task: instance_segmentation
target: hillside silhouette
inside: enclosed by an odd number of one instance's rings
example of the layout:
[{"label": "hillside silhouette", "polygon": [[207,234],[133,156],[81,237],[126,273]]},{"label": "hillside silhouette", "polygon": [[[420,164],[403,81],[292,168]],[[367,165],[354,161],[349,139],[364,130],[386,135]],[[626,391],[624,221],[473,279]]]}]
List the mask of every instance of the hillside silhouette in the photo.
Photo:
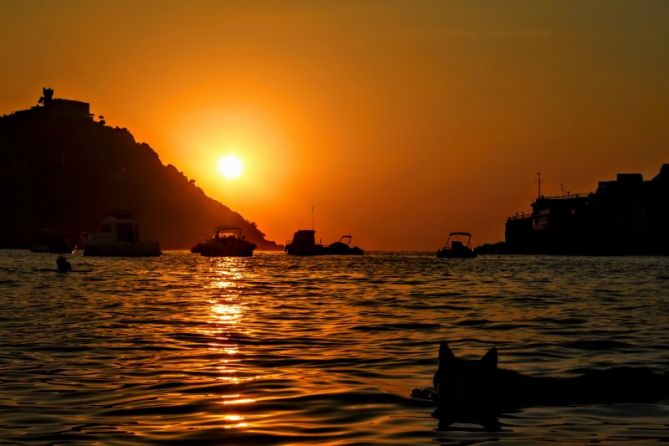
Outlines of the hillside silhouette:
[{"label": "hillside silhouette", "polygon": [[37,106],[0,117],[0,196],[3,216],[0,220],[0,248],[22,248],[37,240],[45,228],[56,230],[76,242],[82,232],[94,232],[108,213],[117,209],[130,209],[138,215],[143,238],[156,238],[163,248],[189,248],[210,235],[215,227],[220,225],[240,227],[246,237],[261,249],[280,249],[276,243],[268,241],[256,225],[207,195],[173,165],[163,165],[158,155],[148,144],[138,143],[127,129],[107,126],[102,116],[96,121],[89,111],[89,103],[53,98],[53,90],[45,88]]}]

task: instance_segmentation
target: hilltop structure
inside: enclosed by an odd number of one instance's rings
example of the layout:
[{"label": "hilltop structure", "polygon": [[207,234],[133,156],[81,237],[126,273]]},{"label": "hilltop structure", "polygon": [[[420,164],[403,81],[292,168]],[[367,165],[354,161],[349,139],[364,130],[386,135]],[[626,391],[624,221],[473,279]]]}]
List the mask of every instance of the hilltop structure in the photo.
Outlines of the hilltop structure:
[{"label": "hilltop structure", "polygon": [[94,232],[111,210],[128,209],[138,215],[143,234],[147,237],[159,240],[162,246],[168,248],[189,248],[211,233],[212,228],[221,225],[240,227],[248,239],[262,249],[281,249],[275,243],[267,240],[257,226],[222,204],[206,196],[204,192],[172,165],[163,165],[157,154],[148,144],[138,143],[127,129],[108,127],[101,116],[97,121],[86,102],[54,98],[52,89],[45,88],[37,106],[0,117],[0,199],[3,217],[0,221],[0,248],[23,248],[38,240],[45,229],[53,230],[75,242],[82,232]]},{"label": "hilltop structure", "polygon": [[506,223],[504,252],[514,253],[608,255],[669,255],[669,164],[663,164],[658,175],[646,182],[640,173],[618,174],[616,180],[600,182],[596,191],[592,193],[553,197],[539,196],[532,206],[532,213],[511,216]]},{"label": "hilltop structure", "polygon": [[90,104],[85,102],[67,99],[53,98],[54,90],[51,88],[43,88],[43,96],[39,99],[38,104],[42,104],[43,108],[51,114],[58,114],[76,119],[87,119],[92,120],[93,116],[90,112]]}]

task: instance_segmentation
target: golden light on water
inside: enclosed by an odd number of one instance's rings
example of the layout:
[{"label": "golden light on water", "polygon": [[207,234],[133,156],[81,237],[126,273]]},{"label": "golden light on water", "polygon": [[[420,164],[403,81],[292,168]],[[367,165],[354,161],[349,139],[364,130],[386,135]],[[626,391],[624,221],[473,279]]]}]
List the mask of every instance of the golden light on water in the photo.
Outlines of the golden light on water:
[{"label": "golden light on water", "polygon": [[214,303],[211,308],[212,317],[215,322],[220,323],[234,324],[238,322],[240,318],[242,313],[242,309],[238,304],[228,303]]},{"label": "golden light on water", "polygon": [[255,402],[255,400],[250,398],[236,398],[238,399],[224,400],[223,403],[225,405],[241,405],[253,403]]},{"label": "golden light on water", "polygon": [[227,415],[224,417],[224,421],[236,423],[224,426],[226,429],[235,428],[247,427],[248,423],[244,422],[244,417],[243,417],[239,415]]},{"label": "golden light on water", "polygon": [[227,179],[235,179],[239,177],[243,173],[244,167],[243,161],[238,157],[234,155],[227,155],[219,159],[218,168],[219,172]]},{"label": "golden light on water", "polygon": [[[210,268],[211,277],[208,288],[212,290],[213,296],[209,299],[207,315],[209,326],[207,334],[215,337],[217,341],[210,344],[210,350],[215,351],[222,355],[216,362],[215,367],[218,375],[217,380],[225,383],[236,384],[247,379],[238,376],[243,366],[240,356],[240,346],[229,336],[238,330],[242,330],[242,323],[244,316],[244,307],[240,301],[239,286],[245,275],[244,264],[237,259],[221,258],[211,263]],[[224,429],[232,429],[249,428],[250,422],[238,412],[245,410],[244,407],[252,404],[257,401],[243,394],[232,393],[228,394],[219,394],[221,409],[218,419]]]}]

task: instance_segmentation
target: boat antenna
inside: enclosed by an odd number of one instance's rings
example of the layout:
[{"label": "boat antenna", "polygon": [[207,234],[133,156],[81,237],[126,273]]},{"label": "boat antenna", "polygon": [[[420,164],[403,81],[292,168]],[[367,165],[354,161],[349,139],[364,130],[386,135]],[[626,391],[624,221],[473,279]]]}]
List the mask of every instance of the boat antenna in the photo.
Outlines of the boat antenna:
[{"label": "boat antenna", "polygon": [[311,209],[312,225],[312,230],[315,230],[314,215],[315,211],[315,207],[312,205]]},{"label": "boat antenna", "polygon": [[537,180],[538,190],[538,194],[537,199],[541,198],[541,182],[542,184],[541,175],[541,171],[537,172]]}]

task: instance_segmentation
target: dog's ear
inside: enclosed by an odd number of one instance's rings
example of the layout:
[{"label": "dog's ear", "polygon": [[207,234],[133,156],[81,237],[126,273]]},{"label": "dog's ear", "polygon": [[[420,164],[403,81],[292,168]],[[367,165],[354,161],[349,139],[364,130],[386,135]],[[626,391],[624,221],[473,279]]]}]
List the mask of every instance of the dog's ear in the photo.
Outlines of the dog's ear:
[{"label": "dog's ear", "polygon": [[444,365],[445,366],[451,364],[455,361],[455,357],[453,353],[449,347],[446,341],[441,341],[439,349],[439,362],[440,366]]},{"label": "dog's ear", "polygon": [[493,347],[481,358],[481,362],[483,366],[489,369],[496,369],[498,362],[498,354],[496,349],[497,348]]}]

